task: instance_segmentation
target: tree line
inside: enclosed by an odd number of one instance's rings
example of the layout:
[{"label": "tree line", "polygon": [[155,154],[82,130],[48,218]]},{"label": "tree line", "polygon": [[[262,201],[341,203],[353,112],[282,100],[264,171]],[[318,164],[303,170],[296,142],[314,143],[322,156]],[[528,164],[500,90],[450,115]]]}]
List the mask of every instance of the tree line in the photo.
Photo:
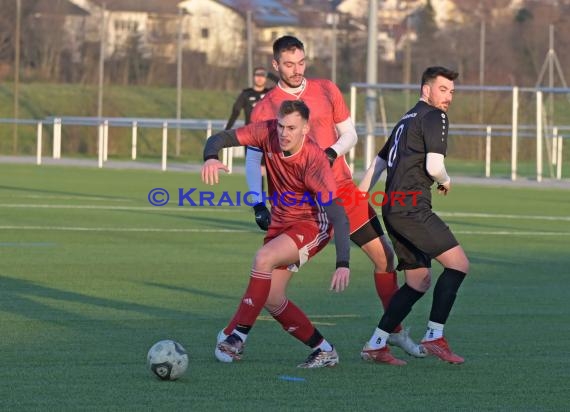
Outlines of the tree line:
[{"label": "tree line", "polygon": [[[379,82],[404,82],[417,83],[421,73],[426,66],[435,64],[446,65],[457,69],[461,74],[460,82],[464,84],[478,84],[483,77],[486,84],[531,86],[536,83],[548,52],[550,24],[555,28],[555,50],[567,50],[570,40],[570,6],[563,2],[529,2],[526,6],[498,16],[490,12],[497,7],[497,1],[484,0],[458,2],[472,18],[462,24],[451,24],[440,30],[435,24],[434,11],[429,1],[422,11],[415,15],[411,26],[416,34],[416,40],[400,47],[394,62],[379,61]],[[35,81],[65,83],[96,84],[98,75],[99,43],[82,42],[78,55],[73,55],[66,46],[63,17],[38,18],[34,11],[34,0],[21,0],[20,81],[25,82]],[[105,82],[110,84],[172,87],[176,85],[176,64],[141,53],[140,38],[134,35],[120,53],[113,55],[105,62]],[[186,51],[183,55],[183,84],[185,88],[231,90],[245,86],[247,75],[247,60],[239,67],[228,69],[208,65],[202,55]],[[337,82],[345,91],[351,82],[364,81],[366,77],[366,33],[355,31],[340,32],[338,40]],[[0,17],[0,80],[10,81],[14,74],[16,4],[15,0],[0,0],[0,7],[3,11]],[[331,60],[315,58],[309,65],[308,76],[331,77]],[[556,53],[562,68],[570,66],[570,54]],[[262,56],[254,52],[257,61],[267,63],[271,56]],[[484,72],[481,76],[481,47],[484,47]],[[482,23],[485,29],[485,42],[481,45]],[[561,80],[557,77],[555,86],[561,86]],[[302,39],[302,29],[296,34]]]}]

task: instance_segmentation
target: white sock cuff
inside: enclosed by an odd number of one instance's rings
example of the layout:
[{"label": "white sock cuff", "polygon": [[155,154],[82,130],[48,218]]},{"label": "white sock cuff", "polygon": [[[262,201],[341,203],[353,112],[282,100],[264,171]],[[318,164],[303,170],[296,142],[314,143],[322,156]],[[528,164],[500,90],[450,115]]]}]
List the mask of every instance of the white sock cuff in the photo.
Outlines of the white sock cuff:
[{"label": "white sock cuff", "polygon": [[444,324],[437,323],[432,321],[428,321],[427,328],[437,330],[441,330],[441,332],[444,328]]},{"label": "white sock cuff", "polygon": [[386,341],[388,338],[390,334],[387,332],[378,328],[376,328],[375,331],[375,335],[376,335],[381,338],[382,338],[383,341]]}]

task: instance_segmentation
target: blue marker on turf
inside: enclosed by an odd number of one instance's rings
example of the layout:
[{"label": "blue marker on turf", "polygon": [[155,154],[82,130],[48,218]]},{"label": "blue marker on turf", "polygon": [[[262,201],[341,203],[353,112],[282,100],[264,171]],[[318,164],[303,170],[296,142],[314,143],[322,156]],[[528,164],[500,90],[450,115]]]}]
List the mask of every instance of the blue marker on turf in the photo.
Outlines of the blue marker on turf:
[{"label": "blue marker on turf", "polygon": [[287,381],[300,382],[304,382],[307,380],[304,378],[300,377],[296,377],[284,375],[282,375],[278,377],[279,379]]}]

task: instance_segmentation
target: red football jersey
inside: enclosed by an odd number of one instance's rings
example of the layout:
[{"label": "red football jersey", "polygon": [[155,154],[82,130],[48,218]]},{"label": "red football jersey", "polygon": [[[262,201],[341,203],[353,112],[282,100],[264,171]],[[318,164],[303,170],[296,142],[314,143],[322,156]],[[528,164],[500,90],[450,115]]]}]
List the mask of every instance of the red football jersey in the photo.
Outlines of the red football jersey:
[{"label": "red football jersey", "polygon": [[263,151],[266,161],[269,193],[267,197],[271,204],[272,221],[283,223],[297,222],[301,220],[313,220],[326,223],[326,217],[321,206],[330,203],[337,190],[337,186],[334,175],[331,171],[327,157],[317,143],[309,136],[305,136],[301,149],[293,155],[285,156],[280,149],[276,118],[263,122],[253,123],[241,128],[236,129],[237,138],[242,145],[257,147]]},{"label": "red football jersey", "polygon": [[[347,120],[350,116],[350,112],[339,89],[333,82],[323,79],[306,79],[305,88],[298,94],[291,94],[285,91],[281,87],[277,86],[272,89],[257,103],[252,112],[251,118],[252,122],[257,122],[276,118],[281,103],[286,100],[303,100],[310,110],[309,122],[310,128],[310,134],[317,142],[322,149],[328,148],[338,140],[338,135],[334,124]],[[340,155],[334,163],[333,170],[337,184],[341,186],[352,181],[352,175],[344,157]]]}]

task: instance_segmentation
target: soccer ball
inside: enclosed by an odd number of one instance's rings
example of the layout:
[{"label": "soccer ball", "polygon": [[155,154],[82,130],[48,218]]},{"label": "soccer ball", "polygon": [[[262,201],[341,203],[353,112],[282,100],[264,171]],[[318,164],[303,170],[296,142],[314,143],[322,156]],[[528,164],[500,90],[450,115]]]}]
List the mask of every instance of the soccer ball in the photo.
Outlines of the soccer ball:
[{"label": "soccer ball", "polygon": [[188,354],[182,345],[175,341],[171,340],[161,340],[153,345],[149,350],[147,356],[147,364],[152,373],[162,380],[175,380],[181,377],[187,369],[188,365]]}]

